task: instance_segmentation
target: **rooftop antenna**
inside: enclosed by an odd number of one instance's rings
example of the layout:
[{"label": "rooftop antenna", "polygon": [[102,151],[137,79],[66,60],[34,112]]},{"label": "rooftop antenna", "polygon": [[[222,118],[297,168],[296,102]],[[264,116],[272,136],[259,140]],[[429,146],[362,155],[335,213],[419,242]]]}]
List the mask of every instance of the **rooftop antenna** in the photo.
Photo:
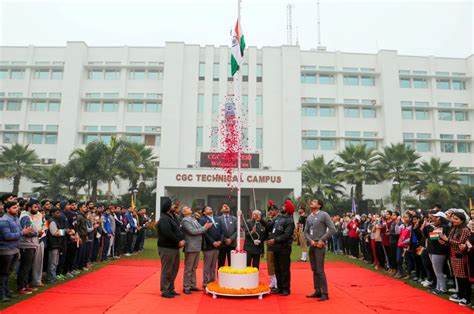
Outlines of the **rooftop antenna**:
[{"label": "rooftop antenna", "polygon": [[292,45],[293,44],[293,40],[292,17],[292,10],[294,6],[291,4],[287,4],[287,43],[288,45]]},{"label": "rooftop antenna", "polygon": [[321,45],[321,30],[320,13],[320,2],[321,1],[317,0],[317,35],[318,43],[317,50],[325,51],[326,49],[326,47]]}]

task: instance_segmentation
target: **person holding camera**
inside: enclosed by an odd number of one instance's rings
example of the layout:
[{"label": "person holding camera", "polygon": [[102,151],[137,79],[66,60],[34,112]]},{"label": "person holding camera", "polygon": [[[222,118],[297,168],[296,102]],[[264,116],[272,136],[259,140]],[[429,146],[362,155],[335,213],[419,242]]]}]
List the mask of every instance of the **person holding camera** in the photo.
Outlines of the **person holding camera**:
[{"label": "person holding camera", "polygon": [[261,219],[261,212],[258,210],[254,210],[252,213],[252,219],[246,221],[244,248],[245,251],[247,251],[247,266],[252,267],[259,268],[260,260],[264,253],[264,244],[266,233],[266,222]]}]

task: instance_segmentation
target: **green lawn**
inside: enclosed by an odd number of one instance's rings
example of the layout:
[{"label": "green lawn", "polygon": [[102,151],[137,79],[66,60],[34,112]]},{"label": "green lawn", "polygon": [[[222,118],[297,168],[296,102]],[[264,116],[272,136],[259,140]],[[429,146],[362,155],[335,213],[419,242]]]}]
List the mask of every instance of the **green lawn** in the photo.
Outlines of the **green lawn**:
[{"label": "green lawn", "polygon": [[[55,286],[97,270],[121,260],[119,258],[118,260],[114,260],[95,264],[90,271],[82,273],[74,278],[48,285],[39,289],[39,290],[30,295],[19,296],[6,303],[0,303],[0,310],[5,308],[15,303],[29,298],[39,293],[47,290]],[[159,260],[157,249],[156,238],[150,238],[145,241],[145,247],[144,251],[135,256],[125,257],[121,257],[124,259],[136,259]],[[339,255],[331,253],[326,254],[326,261],[335,262],[345,262],[354,264],[366,269],[373,271],[385,276],[392,277],[381,270],[376,270],[372,267],[363,261],[350,259],[343,255]],[[301,254],[301,248],[295,244],[292,251],[291,258],[293,262],[299,261]],[[427,291],[424,287],[419,284],[406,279],[405,283],[413,287]],[[12,274],[9,285],[10,289],[16,288],[15,276]],[[450,295],[446,295],[442,298],[448,299]],[[181,258],[184,259],[184,254],[181,252]],[[262,261],[266,261],[265,257]]]}]

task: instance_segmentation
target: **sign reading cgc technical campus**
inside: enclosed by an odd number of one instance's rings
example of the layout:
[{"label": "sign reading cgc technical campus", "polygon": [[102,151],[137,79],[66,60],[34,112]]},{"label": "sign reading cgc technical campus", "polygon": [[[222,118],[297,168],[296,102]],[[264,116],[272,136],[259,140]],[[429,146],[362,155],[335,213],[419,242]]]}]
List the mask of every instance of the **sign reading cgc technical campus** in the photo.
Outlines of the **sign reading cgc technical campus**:
[{"label": "sign reading cgc technical campus", "polygon": [[[238,162],[237,157],[230,162],[226,159],[226,153],[219,153],[201,152],[201,158],[200,165],[201,167],[222,168],[238,168]],[[259,154],[241,154],[241,168],[245,169],[248,168],[259,168]]]}]

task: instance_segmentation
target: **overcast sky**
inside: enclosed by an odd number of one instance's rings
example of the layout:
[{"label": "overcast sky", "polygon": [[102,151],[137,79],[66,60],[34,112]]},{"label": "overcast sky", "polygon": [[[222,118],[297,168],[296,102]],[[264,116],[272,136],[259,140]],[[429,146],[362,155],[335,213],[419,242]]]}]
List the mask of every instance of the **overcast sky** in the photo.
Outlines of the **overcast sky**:
[{"label": "overcast sky", "polygon": [[[182,41],[189,44],[212,45],[228,45],[230,41],[229,31],[237,16],[237,0],[93,0],[54,0],[45,1],[0,0],[1,36],[0,45],[12,45],[64,46],[67,41],[84,41],[91,46],[162,46],[167,41]],[[322,44],[332,51],[338,50],[348,52],[375,52],[381,49],[395,49],[401,54],[418,55],[431,55],[451,57],[466,57],[474,53],[474,0],[424,1],[321,0],[321,26]],[[247,44],[251,46],[278,46],[287,43],[286,18],[286,4],[294,4],[293,15],[294,40],[298,29],[299,44],[304,50],[317,47],[316,0],[242,0],[242,24]]]}]

